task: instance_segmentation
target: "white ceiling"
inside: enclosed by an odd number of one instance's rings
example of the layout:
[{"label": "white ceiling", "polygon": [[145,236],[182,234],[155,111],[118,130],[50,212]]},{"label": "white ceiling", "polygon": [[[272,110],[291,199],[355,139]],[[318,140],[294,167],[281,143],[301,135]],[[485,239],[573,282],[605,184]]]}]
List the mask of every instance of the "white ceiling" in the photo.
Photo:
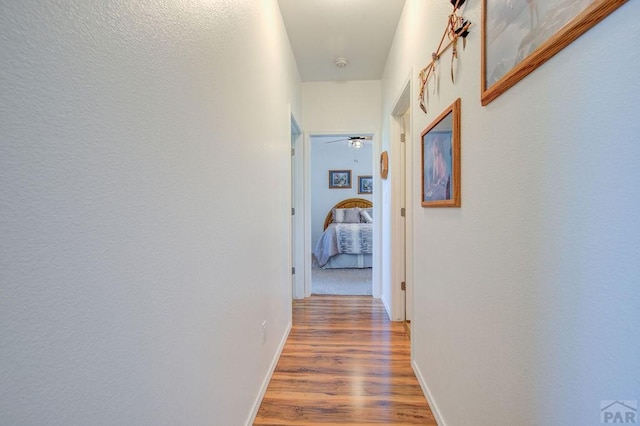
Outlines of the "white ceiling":
[{"label": "white ceiling", "polygon": [[[380,80],[388,54],[404,4],[406,0],[278,0],[281,12],[296,59],[302,82],[321,81],[370,80]],[[348,66],[339,69],[334,63],[337,57],[344,57],[348,59]]]}]

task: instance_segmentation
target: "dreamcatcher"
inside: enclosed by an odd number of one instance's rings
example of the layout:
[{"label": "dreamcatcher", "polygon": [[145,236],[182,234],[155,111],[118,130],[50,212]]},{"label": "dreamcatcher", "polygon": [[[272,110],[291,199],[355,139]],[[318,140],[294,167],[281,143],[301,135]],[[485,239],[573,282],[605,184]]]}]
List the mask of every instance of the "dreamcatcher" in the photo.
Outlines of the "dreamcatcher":
[{"label": "dreamcatcher", "polygon": [[[419,72],[420,82],[419,103],[422,110],[427,114],[427,109],[425,103],[425,95],[427,104],[428,102],[429,81],[432,80],[434,93],[438,84],[437,79],[437,64],[442,54],[450,47],[452,47],[451,68],[451,78],[453,83],[455,83],[454,72],[454,65],[455,61],[458,57],[458,40],[462,37],[463,50],[466,46],[466,38],[469,33],[470,22],[464,19],[459,13],[460,7],[464,4],[466,0],[449,0],[453,6],[453,10],[448,19],[447,24],[437,49],[431,56],[432,60],[426,67]],[[445,45],[443,44],[448,37],[449,42]]]}]

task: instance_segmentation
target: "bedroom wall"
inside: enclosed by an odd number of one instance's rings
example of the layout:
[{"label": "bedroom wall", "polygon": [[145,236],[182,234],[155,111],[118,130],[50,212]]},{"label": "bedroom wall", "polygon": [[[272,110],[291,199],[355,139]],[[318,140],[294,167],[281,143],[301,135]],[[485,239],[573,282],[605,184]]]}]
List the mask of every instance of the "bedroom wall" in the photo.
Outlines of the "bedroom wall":
[{"label": "bedroom wall", "polygon": [[[357,150],[350,148],[346,142],[341,142],[328,144],[324,142],[336,140],[341,137],[340,136],[311,137],[311,212],[312,234],[312,247],[314,247],[323,230],[325,218],[330,209],[338,202],[348,198],[361,198],[372,200],[372,194],[358,194],[358,176],[367,175],[373,175],[372,159],[372,143],[367,143],[361,148]],[[352,170],[352,188],[346,188],[330,189],[328,185],[328,170]]]},{"label": "bedroom wall", "polygon": [[[600,400],[640,400],[640,331],[638,327],[640,299],[640,202],[637,196],[640,122],[640,81],[637,70],[640,65],[640,2],[630,1],[488,106],[480,106],[480,1],[471,1],[463,14],[474,24],[465,50],[461,50],[455,86],[448,77],[451,52],[446,53],[440,67],[440,91],[430,97],[428,116],[417,107],[417,84],[412,93],[415,138],[454,99],[462,97],[462,208],[452,209],[424,209],[414,202],[414,320],[412,324],[413,363],[442,425],[600,425]],[[382,81],[383,135],[388,133],[391,109],[413,67],[413,82],[418,82],[417,72],[430,61],[429,54],[437,45],[451,8],[447,1],[407,0]],[[414,200],[420,200],[420,167],[419,140],[413,140]]]},{"label": "bedroom wall", "polygon": [[[2,3],[0,17],[0,196],[1,202],[0,241],[0,423],[16,425],[169,425],[239,425],[247,423],[291,320],[291,280],[289,254],[290,111],[301,117],[299,76],[275,0],[220,2],[82,2],[67,0],[46,3],[29,0]],[[260,331],[267,320],[265,344]]]}]

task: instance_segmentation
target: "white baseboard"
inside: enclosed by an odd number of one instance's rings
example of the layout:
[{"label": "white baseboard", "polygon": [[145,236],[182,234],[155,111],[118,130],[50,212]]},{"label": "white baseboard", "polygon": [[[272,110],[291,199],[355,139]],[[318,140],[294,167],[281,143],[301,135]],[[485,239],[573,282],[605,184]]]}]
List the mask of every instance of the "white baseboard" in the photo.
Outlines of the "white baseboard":
[{"label": "white baseboard", "polygon": [[428,404],[436,421],[439,426],[447,426],[439,411],[437,406],[420,370],[414,360],[412,360],[411,364],[419,384],[424,394]]},{"label": "white baseboard", "polygon": [[381,297],[380,300],[381,300],[386,311],[389,319],[392,320],[392,318],[393,318],[391,314],[392,314],[390,307],[387,301],[384,297]]},{"label": "white baseboard", "polygon": [[274,357],[271,363],[268,374],[263,381],[260,391],[255,401],[251,412],[247,422],[245,426],[251,426],[254,422],[265,394],[278,362],[282,352],[291,330],[292,326],[292,322],[290,321],[284,334]]}]

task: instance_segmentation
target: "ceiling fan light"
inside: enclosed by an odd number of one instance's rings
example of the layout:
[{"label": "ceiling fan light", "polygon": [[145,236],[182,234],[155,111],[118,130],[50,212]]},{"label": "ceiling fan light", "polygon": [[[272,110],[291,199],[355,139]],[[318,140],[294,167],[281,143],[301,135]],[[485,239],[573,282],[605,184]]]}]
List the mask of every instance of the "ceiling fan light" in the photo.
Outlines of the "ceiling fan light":
[{"label": "ceiling fan light", "polygon": [[358,149],[362,147],[363,145],[363,141],[361,140],[354,140],[350,141],[351,147]]}]

